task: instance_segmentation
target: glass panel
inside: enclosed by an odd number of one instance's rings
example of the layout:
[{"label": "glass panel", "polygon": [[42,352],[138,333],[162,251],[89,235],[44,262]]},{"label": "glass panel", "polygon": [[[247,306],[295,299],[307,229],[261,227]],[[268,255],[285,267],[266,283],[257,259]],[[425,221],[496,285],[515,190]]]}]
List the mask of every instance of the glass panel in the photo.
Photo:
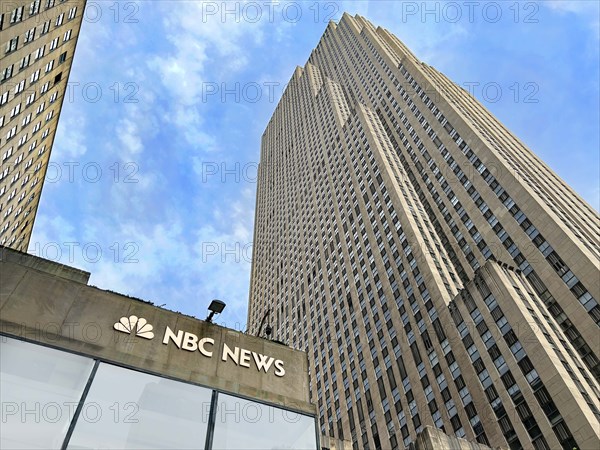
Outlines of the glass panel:
[{"label": "glass panel", "polygon": [[175,449],[204,448],[212,391],[204,388],[102,363],[99,367],[68,446],[69,449],[125,449],[129,448],[142,449]]},{"label": "glass panel", "polygon": [[0,337],[0,397],[2,401],[2,419],[0,437],[0,449],[44,449],[61,447],[73,415],[80,400],[94,363],[92,359],[6,337]]},{"label": "glass panel", "polygon": [[219,393],[212,450],[293,450],[316,450],[316,431],[314,418],[285,410]]}]

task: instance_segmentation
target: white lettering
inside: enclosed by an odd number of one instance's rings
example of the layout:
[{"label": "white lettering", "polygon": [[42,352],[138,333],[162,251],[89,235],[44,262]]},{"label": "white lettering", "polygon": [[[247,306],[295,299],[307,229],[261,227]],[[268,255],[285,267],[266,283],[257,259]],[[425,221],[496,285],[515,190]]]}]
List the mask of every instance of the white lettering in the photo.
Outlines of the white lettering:
[{"label": "white lettering", "polygon": [[[285,375],[284,362],[273,357],[241,348],[236,346],[231,348],[224,342],[221,355],[221,360],[225,362],[231,360],[237,365],[249,368],[253,360],[258,371],[268,373],[271,367],[275,367],[275,376],[282,377]],[[196,335],[192,333],[179,330],[176,333],[167,326],[163,338],[162,343],[166,345],[171,341],[180,349],[192,352],[197,350],[205,357],[212,358],[215,342],[213,338],[200,338]]]},{"label": "white lettering", "polygon": [[271,366],[274,360],[274,358],[252,352],[252,355],[259,371],[263,370],[264,368],[265,373],[267,373]]},{"label": "white lettering", "polygon": [[184,342],[183,340],[182,348],[189,351],[193,351],[197,350],[198,346],[197,348],[198,337],[194,334],[187,332],[185,332],[184,337]]},{"label": "white lettering", "polygon": [[207,344],[214,345],[214,340],[211,338],[202,338],[198,343],[198,350],[205,356],[211,358],[214,352],[206,350],[204,346]]},{"label": "white lettering", "polygon": [[167,325],[164,336],[163,340],[163,344],[168,344],[170,338],[173,341],[178,348],[181,348],[182,341],[183,335],[183,331],[179,330],[176,335]]},{"label": "white lettering", "polygon": [[239,365],[250,368],[250,357],[251,353],[250,351],[245,349],[241,349],[241,353],[239,363]]},{"label": "white lettering", "polygon": [[235,346],[235,350],[233,351],[226,345],[228,344],[223,344],[223,348],[222,359],[223,361],[227,361],[228,357],[232,359],[236,364],[237,365],[239,365],[239,348]]},{"label": "white lettering", "polygon": [[284,362],[280,360],[276,360],[274,364],[276,368],[275,375],[279,377],[283,377],[285,374],[286,373],[284,368],[283,366]]}]

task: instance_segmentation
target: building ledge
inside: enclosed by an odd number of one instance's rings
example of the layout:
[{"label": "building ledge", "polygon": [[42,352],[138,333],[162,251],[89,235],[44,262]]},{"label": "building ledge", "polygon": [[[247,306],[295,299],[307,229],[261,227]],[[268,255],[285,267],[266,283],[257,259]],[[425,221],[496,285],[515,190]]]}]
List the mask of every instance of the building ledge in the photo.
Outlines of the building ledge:
[{"label": "building ledge", "polygon": [[75,282],[87,285],[89,279],[91,274],[85,271],[71,267],[12,249],[4,246],[0,246],[0,261],[19,265],[31,268],[35,270],[49,274]]}]

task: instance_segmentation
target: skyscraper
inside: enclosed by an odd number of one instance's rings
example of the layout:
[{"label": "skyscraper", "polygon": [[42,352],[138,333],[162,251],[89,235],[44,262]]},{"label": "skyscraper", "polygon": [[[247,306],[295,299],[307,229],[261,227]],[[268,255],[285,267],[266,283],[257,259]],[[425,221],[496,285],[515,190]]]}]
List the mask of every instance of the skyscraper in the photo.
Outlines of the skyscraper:
[{"label": "skyscraper", "polygon": [[0,244],[22,251],[27,251],[53,143],[84,12],[85,0],[19,0],[3,2],[0,12],[0,28],[1,34],[0,51],[2,55],[0,66],[0,153],[1,157],[0,168]]},{"label": "skyscraper", "polygon": [[360,449],[396,449],[410,445],[424,426],[431,425],[466,439],[494,446],[543,449],[596,448],[600,438],[599,342],[599,215],[475,99],[437,70],[417,59],[398,38],[361,17],[344,15],[338,24],[331,22],[305,66],[296,70],[263,135],[259,173],[248,321],[250,332],[263,334],[269,324],[275,339],[309,352],[312,400],[317,403],[321,434],[348,441]]}]

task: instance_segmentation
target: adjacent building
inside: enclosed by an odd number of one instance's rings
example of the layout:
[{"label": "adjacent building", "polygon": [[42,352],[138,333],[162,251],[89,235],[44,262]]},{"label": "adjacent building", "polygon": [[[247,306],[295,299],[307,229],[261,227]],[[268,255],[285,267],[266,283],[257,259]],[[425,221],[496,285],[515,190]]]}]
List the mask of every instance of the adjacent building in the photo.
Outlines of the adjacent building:
[{"label": "adjacent building", "polygon": [[2,2],[0,9],[0,171],[0,244],[23,251],[27,251],[53,143],[84,12],[85,0],[13,0]]},{"label": "adjacent building", "polygon": [[319,450],[314,406],[309,402],[307,354],[275,343],[154,306],[150,303],[87,285],[89,273],[0,246],[0,392],[2,415],[1,449],[154,449],[255,450],[274,449]]},{"label": "adjacent building", "polygon": [[338,24],[331,22],[304,67],[297,67],[262,137],[248,321],[252,334],[272,330],[274,338],[309,354],[311,399],[317,404],[320,432],[333,442],[350,441],[355,449],[396,449],[413,446],[427,425],[470,441],[495,447],[573,450],[597,448],[600,441],[599,410],[600,348],[599,215],[472,96],[437,70],[416,58],[397,37],[359,16],[344,15]]}]

